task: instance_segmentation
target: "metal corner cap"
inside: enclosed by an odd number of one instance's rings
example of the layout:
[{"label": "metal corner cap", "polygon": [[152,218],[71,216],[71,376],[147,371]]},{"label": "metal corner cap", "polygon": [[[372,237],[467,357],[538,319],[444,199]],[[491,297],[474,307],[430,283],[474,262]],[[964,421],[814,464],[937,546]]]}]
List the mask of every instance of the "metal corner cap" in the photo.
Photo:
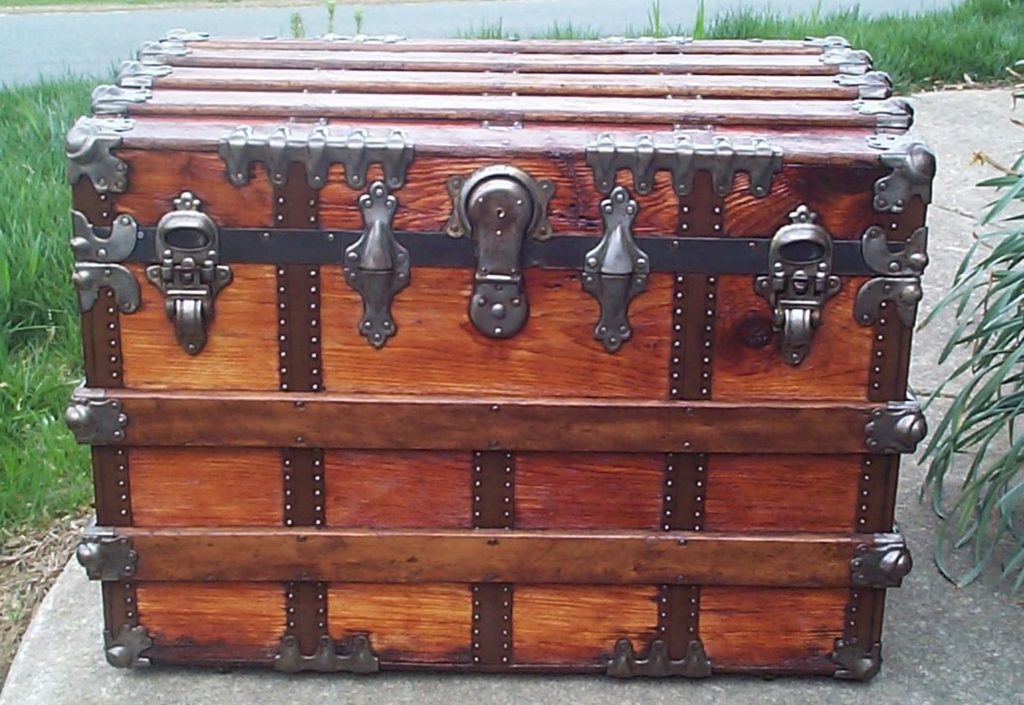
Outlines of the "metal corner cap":
[{"label": "metal corner cap", "polygon": [[210,33],[201,31],[190,31],[186,29],[178,28],[167,30],[164,40],[169,41],[192,42],[197,42],[208,41],[210,38]]},{"label": "metal corner cap", "polygon": [[908,400],[904,402],[891,402],[872,411],[864,429],[865,437],[865,448],[871,453],[898,454],[913,453],[919,443],[927,436],[928,426],[924,413],[917,402]]},{"label": "metal corner cap", "polygon": [[114,155],[112,151],[122,146],[124,134],[133,128],[134,121],[121,117],[80,117],[69,130],[65,139],[65,151],[67,159],[67,182],[73,186],[84,176],[89,178],[98,193],[110,192],[119,193],[126,191],[128,186],[128,164]]},{"label": "metal corner cap", "polygon": [[147,88],[104,84],[96,87],[93,91],[91,97],[91,105],[94,115],[127,115],[130,105],[146,102],[152,98],[152,91]]}]

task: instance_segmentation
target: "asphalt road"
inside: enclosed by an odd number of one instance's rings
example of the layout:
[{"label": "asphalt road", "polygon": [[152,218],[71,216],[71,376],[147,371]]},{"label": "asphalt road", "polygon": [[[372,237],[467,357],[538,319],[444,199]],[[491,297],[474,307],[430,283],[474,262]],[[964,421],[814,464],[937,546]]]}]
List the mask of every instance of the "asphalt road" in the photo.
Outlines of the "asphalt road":
[{"label": "asphalt road", "polygon": [[[308,37],[326,32],[326,10],[322,6],[195,9],[165,9],[37,14],[0,14],[0,84],[25,84],[47,77],[75,74],[100,75],[112,69],[144,41],[161,37],[171,28],[183,27],[223,36],[290,36],[290,17],[293,12],[301,13]],[[363,31],[370,34],[396,33],[412,37],[444,37],[501,21],[506,32],[524,35],[544,31],[556,23],[591,28],[605,34],[623,34],[628,27],[643,28],[651,0],[468,0],[456,2],[383,3],[364,6]],[[821,3],[823,10],[861,5],[864,14],[938,8],[955,4],[955,0],[890,0],[857,3],[853,0],[776,0],[768,4],[778,12],[809,12]],[[662,21],[664,25],[691,28],[698,0],[662,0]],[[751,0],[706,0],[708,15],[758,3]],[[352,5],[338,5],[335,32],[354,33]]]}]

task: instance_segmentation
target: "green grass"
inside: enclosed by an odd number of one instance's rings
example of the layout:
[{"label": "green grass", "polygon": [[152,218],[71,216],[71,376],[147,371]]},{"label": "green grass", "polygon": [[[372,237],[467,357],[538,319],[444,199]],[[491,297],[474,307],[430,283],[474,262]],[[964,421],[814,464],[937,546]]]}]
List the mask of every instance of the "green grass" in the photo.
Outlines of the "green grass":
[{"label": "green grass", "polygon": [[64,181],[63,135],[76,116],[88,111],[90,81],[71,79],[0,91],[0,142],[3,146],[5,168],[0,171],[0,297],[0,530],[28,522],[44,521],[87,503],[90,489],[86,449],[77,446],[63,424],[63,413],[72,384],[81,374],[78,316],[70,275],[73,262],[68,244],[70,189]]}]

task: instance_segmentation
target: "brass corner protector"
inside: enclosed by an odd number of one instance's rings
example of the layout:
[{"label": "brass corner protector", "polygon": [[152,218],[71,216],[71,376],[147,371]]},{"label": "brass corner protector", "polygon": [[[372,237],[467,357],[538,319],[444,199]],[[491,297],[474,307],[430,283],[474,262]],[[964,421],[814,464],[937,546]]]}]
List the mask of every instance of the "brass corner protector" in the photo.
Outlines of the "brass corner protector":
[{"label": "brass corner protector", "polygon": [[855,639],[836,639],[834,650],[831,655],[832,661],[840,667],[834,674],[835,679],[865,681],[874,677],[879,672],[881,665],[881,644],[877,641],[868,648]]},{"label": "brass corner protector", "polygon": [[898,533],[878,535],[872,543],[866,543],[859,546],[850,562],[851,582],[853,586],[883,589],[900,587],[903,579],[913,568],[913,559],[902,535]]},{"label": "brass corner protector", "polygon": [[126,115],[130,105],[146,102],[152,97],[152,91],[147,88],[103,84],[96,87],[91,94],[91,103],[93,115]]},{"label": "brass corner protector", "polygon": [[125,192],[128,187],[128,164],[114,155],[112,151],[122,146],[124,133],[132,129],[134,121],[121,117],[80,117],[67,133],[65,144],[67,160],[67,182],[73,186],[84,176],[90,179],[96,191],[100,193],[112,192],[117,193]]},{"label": "brass corner protector", "polygon": [[881,150],[879,161],[882,166],[892,169],[891,173],[877,180],[874,186],[874,210],[881,212],[899,213],[903,212],[913,197],[918,196],[928,205],[932,199],[932,185],[936,172],[936,157],[927,145],[904,136],[894,135],[872,135],[867,141],[870,148]]},{"label": "brass corner protector", "polygon": [[125,440],[125,428],[128,423],[128,417],[123,411],[120,401],[108,398],[83,396],[77,391],[72,396],[65,414],[65,422],[79,443],[90,445],[106,445],[119,443]]},{"label": "brass corner protector", "polygon": [[927,434],[928,428],[925,416],[918,403],[912,400],[901,402],[889,402],[886,406],[877,408],[872,411],[864,429],[866,450],[872,453],[895,454],[913,453]]},{"label": "brass corner protector", "polygon": [[375,673],[380,670],[379,658],[374,654],[367,635],[358,635],[338,644],[328,635],[320,636],[314,655],[302,655],[297,638],[291,634],[281,638],[278,653],[274,656],[273,668],[277,671],[291,673],[306,671],[323,672],[345,672],[361,674]]},{"label": "brass corner protector", "polygon": [[110,530],[95,529],[84,534],[76,550],[76,559],[84,567],[90,580],[113,581],[131,577],[135,574],[138,556],[129,538],[117,536]]},{"label": "brass corner protector", "polygon": [[133,668],[150,666],[149,659],[143,657],[142,653],[153,645],[153,641],[145,627],[123,624],[116,636],[108,630],[104,630],[104,649],[107,662],[112,666],[119,668]]},{"label": "brass corner protector", "polygon": [[645,656],[641,657],[635,652],[631,639],[621,639],[616,642],[612,655],[607,664],[606,675],[616,678],[653,677],[657,678],[675,676],[689,678],[704,678],[711,675],[711,664],[706,655],[702,642],[696,638],[688,643],[684,658],[674,661],[668,656],[668,644],[663,639],[656,639],[651,642]]}]

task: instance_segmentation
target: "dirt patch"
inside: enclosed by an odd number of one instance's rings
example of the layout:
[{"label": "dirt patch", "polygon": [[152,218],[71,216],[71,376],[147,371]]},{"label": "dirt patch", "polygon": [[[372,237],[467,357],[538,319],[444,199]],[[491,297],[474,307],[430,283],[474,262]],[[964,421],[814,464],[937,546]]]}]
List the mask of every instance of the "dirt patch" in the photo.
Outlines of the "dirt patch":
[{"label": "dirt patch", "polygon": [[72,554],[88,517],[83,515],[73,515],[59,519],[46,528],[20,530],[17,534],[0,534],[2,545],[0,549],[0,686],[2,686],[23,634],[31,619],[37,606],[60,573]]}]

